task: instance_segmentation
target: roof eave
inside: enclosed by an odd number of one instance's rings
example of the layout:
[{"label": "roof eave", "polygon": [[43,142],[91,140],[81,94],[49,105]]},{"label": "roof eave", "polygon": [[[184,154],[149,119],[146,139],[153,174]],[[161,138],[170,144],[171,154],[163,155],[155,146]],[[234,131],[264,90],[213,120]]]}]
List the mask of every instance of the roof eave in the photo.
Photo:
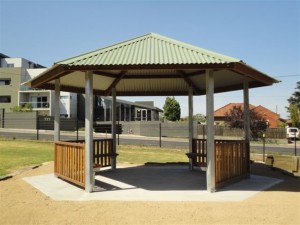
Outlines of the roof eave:
[{"label": "roof eave", "polygon": [[254,69],[254,68],[249,66],[242,62],[235,62],[237,63],[233,63],[233,68],[232,70],[238,73],[249,77],[253,79],[262,83],[261,87],[262,86],[266,86],[273,85],[271,84],[282,82],[280,81],[275,79],[263,73],[258,70]]},{"label": "roof eave", "polygon": [[57,64],[54,64],[52,67],[42,73],[38,76],[27,82],[30,82],[30,87],[35,88],[41,88],[39,87],[47,83],[52,80],[56,79],[69,73],[70,73],[70,71],[66,71],[65,67],[61,65]]}]

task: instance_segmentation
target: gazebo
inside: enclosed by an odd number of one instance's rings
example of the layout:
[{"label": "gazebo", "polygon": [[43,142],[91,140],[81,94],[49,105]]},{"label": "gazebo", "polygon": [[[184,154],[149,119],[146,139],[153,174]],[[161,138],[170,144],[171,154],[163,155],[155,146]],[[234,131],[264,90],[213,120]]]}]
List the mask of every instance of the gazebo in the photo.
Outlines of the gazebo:
[{"label": "gazebo", "polygon": [[[37,88],[55,90],[55,130],[54,134],[55,148],[55,175],[68,180],[84,187],[87,192],[92,192],[93,186],[93,170],[99,166],[111,166],[114,170],[116,167],[116,96],[188,96],[189,110],[189,160],[190,170],[195,165],[207,166],[207,190],[211,192],[228,181],[249,177],[250,170],[249,165],[250,160],[249,155],[249,88],[254,88],[272,85],[278,81],[246,64],[241,60],[204,49],[153,33],[145,35],[64,60],[57,62],[49,69],[26,84],[32,88]],[[244,102],[244,140],[237,141],[214,140],[214,93],[228,92],[227,91],[243,90]],[[85,93],[85,140],[78,143],[60,141],[60,124],[59,97],[60,91]],[[104,96],[112,96],[112,139],[93,140],[93,94]],[[193,114],[193,99],[194,95],[206,95],[207,135],[207,140],[194,138],[192,118]]]}]

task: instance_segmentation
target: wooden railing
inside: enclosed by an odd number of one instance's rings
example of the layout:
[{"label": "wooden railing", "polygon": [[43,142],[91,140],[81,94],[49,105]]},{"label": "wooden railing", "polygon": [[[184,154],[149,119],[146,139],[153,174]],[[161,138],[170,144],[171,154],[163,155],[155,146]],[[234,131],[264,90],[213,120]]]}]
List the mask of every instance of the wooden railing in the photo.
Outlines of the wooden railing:
[{"label": "wooden railing", "polygon": [[193,139],[192,146],[192,153],[187,153],[187,156],[192,159],[193,166],[207,167],[207,148],[206,139]]},{"label": "wooden railing", "polygon": [[215,176],[216,188],[221,187],[227,184],[243,178],[248,178],[250,175],[250,161],[249,142],[243,141],[216,141],[215,146]]},{"label": "wooden railing", "polygon": [[[55,144],[54,172],[56,176],[71,182],[82,187],[85,187],[85,140],[80,140],[78,141],[56,141]],[[97,139],[93,141],[93,166],[101,167],[112,166],[112,158],[116,158],[117,154],[113,154],[113,139]]]},{"label": "wooden railing", "polygon": [[[216,187],[221,187],[228,183],[242,178],[249,177],[250,173],[250,155],[249,142],[240,140],[215,140],[215,177]],[[207,167],[207,143],[206,139],[193,139],[193,146],[192,153],[187,153],[188,157],[192,159],[193,166]]]},{"label": "wooden railing", "polygon": [[[105,167],[113,165],[112,164],[112,159],[118,156],[117,155],[113,153],[113,139],[94,139],[93,142],[93,163],[96,165],[101,165],[101,167]],[[85,140],[79,140],[77,141],[71,141],[73,142],[85,144]]]},{"label": "wooden railing", "polygon": [[55,144],[54,168],[54,172],[56,176],[76,184],[83,187],[85,186],[85,146],[84,144],[68,142],[56,141]]}]

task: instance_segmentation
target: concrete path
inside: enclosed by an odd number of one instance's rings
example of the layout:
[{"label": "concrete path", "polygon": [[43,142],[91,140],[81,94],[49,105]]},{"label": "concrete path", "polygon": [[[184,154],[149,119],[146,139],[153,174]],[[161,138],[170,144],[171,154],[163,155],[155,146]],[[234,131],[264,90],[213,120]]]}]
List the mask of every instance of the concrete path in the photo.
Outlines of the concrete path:
[{"label": "concrete path", "polygon": [[267,189],[276,184],[281,182],[281,180],[262,176],[252,175],[250,179],[246,179],[222,189],[214,193],[210,193],[206,191],[206,175],[204,171],[197,170],[195,171],[189,171],[186,166],[138,166],[134,167],[126,167],[115,170],[104,170],[99,172],[96,176],[94,193],[87,193],[82,189],[55,177],[54,174],[49,174],[23,178],[24,180],[37,189],[54,200],[61,201],[84,201],[97,200],[120,201],[197,201],[201,202],[206,201],[242,201],[254,195],[259,192]]}]

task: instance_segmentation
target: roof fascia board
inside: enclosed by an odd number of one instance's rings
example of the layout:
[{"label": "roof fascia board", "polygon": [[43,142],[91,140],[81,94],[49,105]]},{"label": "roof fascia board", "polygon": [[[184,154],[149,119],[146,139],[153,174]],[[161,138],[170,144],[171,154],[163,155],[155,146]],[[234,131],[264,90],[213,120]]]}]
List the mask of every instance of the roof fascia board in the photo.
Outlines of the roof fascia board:
[{"label": "roof fascia board", "polygon": [[68,66],[67,65],[66,70],[73,71],[84,70],[88,71],[90,70],[94,71],[117,70],[146,70],[169,69],[178,70],[193,69],[197,69],[201,70],[206,69],[228,69],[233,68],[233,63],[221,63],[219,64],[155,64],[133,65],[96,65],[74,66]]},{"label": "roof fascia board", "polygon": [[[237,84],[235,85],[231,85],[224,87],[216,88],[214,89],[214,93],[218,93],[234,91],[241,90],[243,89],[243,84]],[[249,88],[255,88],[259,87],[268,86],[268,85],[258,81],[253,81],[249,82]],[[204,92],[203,94],[205,94]]]},{"label": "roof fascia board", "polygon": [[[68,74],[72,72],[70,71],[66,71],[64,67],[60,65],[54,65],[53,67],[40,74],[40,75],[34,78],[30,81],[31,85],[31,87],[38,87],[41,85],[45,84],[50,81],[58,78]],[[47,74],[47,76],[44,75]]]},{"label": "roof fascia board", "polygon": [[[188,95],[188,91],[158,91],[160,92],[153,91],[145,92],[137,91],[139,92],[131,91],[117,91],[117,95],[120,96],[186,96]],[[216,88],[214,89],[214,93],[228,92],[231,91],[240,90],[243,86],[239,84],[240,85],[233,85],[220,88]],[[74,87],[65,85],[61,85],[61,91],[80,93],[85,93],[85,88],[83,87]],[[94,95],[109,96],[107,92],[102,90],[94,89],[93,92]],[[47,83],[43,85],[39,88],[51,89],[49,90],[54,90],[54,84]],[[262,83],[258,82],[250,82],[249,85],[250,88],[258,87],[263,86]],[[201,90],[199,89],[198,93],[194,94],[198,96],[206,94],[205,90]]]},{"label": "roof fascia board", "polygon": [[156,75],[141,75],[137,74],[139,75],[127,75],[122,78],[122,79],[126,80],[127,79],[167,79],[182,78],[182,76],[178,74],[172,74]]},{"label": "roof fascia board", "polygon": [[234,63],[234,67],[232,70],[236,72],[245,76],[248,76],[257,81],[259,81],[267,85],[272,85],[273,83],[277,83],[281,81],[279,81],[271,77],[270,77],[263,73],[243,63],[237,62],[239,63]]},{"label": "roof fascia board", "polygon": [[[85,94],[85,88],[83,87],[77,87],[65,85],[61,85],[60,88],[61,91],[77,93]],[[43,88],[49,90],[55,90],[55,88],[54,84],[48,83],[43,85],[39,88]],[[93,89],[93,94],[96,95],[105,96],[105,92],[101,90]]]}]

